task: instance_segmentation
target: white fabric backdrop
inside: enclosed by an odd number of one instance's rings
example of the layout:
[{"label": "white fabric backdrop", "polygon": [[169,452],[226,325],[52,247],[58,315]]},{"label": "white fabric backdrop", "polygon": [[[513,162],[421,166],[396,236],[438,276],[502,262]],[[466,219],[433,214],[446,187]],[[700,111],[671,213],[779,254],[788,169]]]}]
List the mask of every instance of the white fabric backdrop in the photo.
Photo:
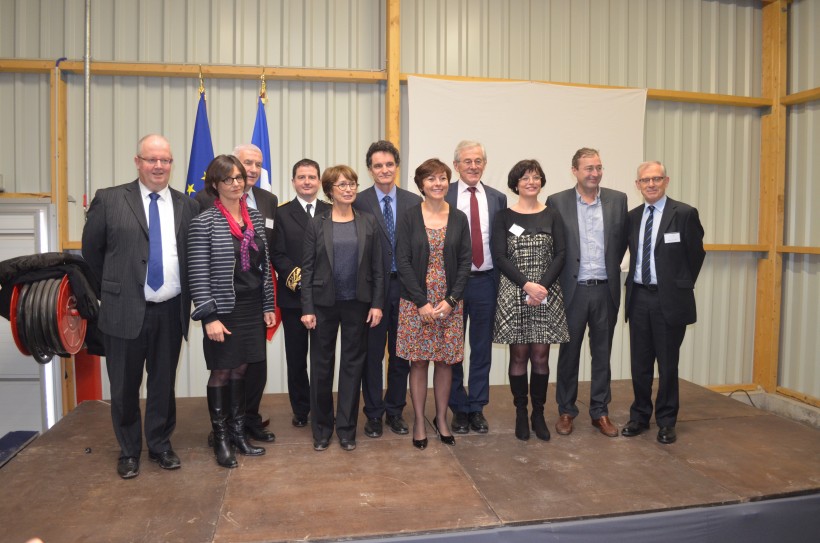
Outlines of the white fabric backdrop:
[{"label": "white fabric backdrop", "polygon": [[526,82],[464,82],[412,76],[408,78],[409,139],[407,156],[403,163],[403,186],[418,193],[413,180],[414,169],[428,158],[437,157],[452,167],[454,149],[459,141],[467,139],[484,143],[488,159],[483,181],[507,194],[510,206],[517,200],[507,187],[507,175],[511,167],[520,159],[533,158],[539,160],[547,176],[547,183],[542,192],[543,200],[550,194],[574,186],[575,180],[571,173],[571,157],[581,146],[599,149],[604,167],[603,186],[621,190],[629,196],[630,209],[641,201],[634,184],[636,166],[643,160],[644,123],[646,100],[646,89],[619,90],[587,88]]}]

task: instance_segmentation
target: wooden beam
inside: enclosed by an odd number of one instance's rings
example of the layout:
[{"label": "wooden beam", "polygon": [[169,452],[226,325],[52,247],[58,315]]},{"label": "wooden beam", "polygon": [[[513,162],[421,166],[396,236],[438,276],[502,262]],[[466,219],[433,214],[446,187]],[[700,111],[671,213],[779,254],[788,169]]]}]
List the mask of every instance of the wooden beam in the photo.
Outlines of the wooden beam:
[{"label": "wooden beam", "polygon": [[57,235],[59,250],[64,248],[69,238],[68,197],[67,162],[67,86],[58,67],[50,71],[50,147],[51,181],[52,200],[57,206]]},{"label": "wooden beam", "polygon": [[786,396],[804,403],[811,405],[815,407],[820,408],[820,399],[800,392],[795,391],[785,387],[778,386],[776,388],[776,392],[781,395]]},{"label": "wooden beam", "polygon": [[781,254],[801,254],[820,255],[820,247],[804,246],[777,246],[777,252]]},{"label": "wooden beam", "polygon": [[704,249],[708,252],[769,252],[769,246],[762,244],[704,244]]},{"label": "wooden beam", "polygon": [[817,88],[810,89],[785,96],[780,101],[782,105],[791,106],[815,101],[820,100],[820,87],[815,87]]},{"label": "wooden beam", "polygon": [[786,154],[786,108],[777,98],[786,95],[786,86],[788,22],[787,2],[782,0],[765,5],[762,10],[762,90],[765,97],[773,99],[771,110],[761,118],[760,199],[758,230],[758,241],[768,247],[768,258],[758,260],[756,293],[753,380],[768,392],[774,392],[777,385],[782,293],[782,256],[776,249],[783,244],[784,228],[785,176]]},{"label": "wooden beam", "polygon": [[709,385],[704,388],[723,394],[731,393],[737,391],[756,392],[761,391],[761,387],[759,385],[752,383],[746,384],[736,384],[714,385]]},{"label": "wooden beam", "polygon": [[47,199],[51,199],[51,193],[0,193],[0,199],[19,199],[30,198]]},{"label": "wooden beam", "polygon": [[10,59],[0,58],[0,72],[27,73],[48,73],[55,67],[55,61],[49,60],[36,60]]},{"label": "wooden beam", "polygon": [[387,0],[386,41],[386,49],[387,53],[386,66],[385,118],[385,138],[390,141],[398,148],[400,147],[400,117],[401,113],[400,84],[400,0]]}]

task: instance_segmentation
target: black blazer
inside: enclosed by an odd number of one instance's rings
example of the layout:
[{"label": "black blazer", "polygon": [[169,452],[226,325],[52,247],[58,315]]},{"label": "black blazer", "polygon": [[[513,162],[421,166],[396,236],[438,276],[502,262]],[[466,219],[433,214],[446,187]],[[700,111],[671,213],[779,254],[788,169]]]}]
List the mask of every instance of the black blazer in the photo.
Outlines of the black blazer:
[{"label": "black blazer", "polygon": [[[107,335],[124,339],[135,339],[139,334],[143,323],[146,304],[144,290],[149,252],[148,226],[138,180],[126,184],[98,190],[90,205],[82,236],[82,254],[101,284],[101,303],[98,321],[98,329]],[[181,307],[180,318],[183,334],[187,338],[191,300],[188,286],[187,245],[189,224],[198,211],[196,202],[182,193],[169,187],[173,205],[181,290]]]},{"label": "black blazer", "polygon": [[[704,230],[700,222],[697,209],[686,204],[667,197],[658,232],[654,250],[654,256],[659,296],[663,315],[670,325],[686,325],[696,322],[696,309],[694,293],[694,286],[705,258],[703,243]],[[630,302],[633,291],[635,270],[640,241],[640,226],[645,205],[641,205],[628,212],[628,222],[630,261],[630,268],[626,280],[626,300],[625,315],[627,322],[630,314]],[[678,242],[666,242],[665,234],[679,234]]]},{"label": "black blazer", "polygon": [[[336,302],[335,284],[333,277],[333,223],[330,210],[320,216],[316,214],[306,230],[303,252],[301,300],[304,315],[315,314],[315,306],[333,306]],[[384,305],[383,272],[381,245],[377,240],[378,233],[375,220],[372,216],[353,210],[358,244],[358,258],[356,300],[369,304],[373,308],[382,309]]]},{"label": "black blazer", "polygon": [[[274,232],[274,240],[271,252],[271,260],[277,275],[277,303],[279,307],[294,309],[301,308],[301,293],[298,289],[294,291],[287,287],[288,277],[297,269],[301,270],[303,262],[303,253],[306,231],[311,218],[305,211],[298,200],[295,198],[279,207]],[[317,199],[314,203],[315,207],[314,217],[321,216],[332,207],[327,203]]]},{"label": "black blazer", "polygon": [[[384,279],[385,297],[389,286],[389,274],[391,270],[394,248],[390,242],[380,203],[375,188],[372,186],[358,194],[353,204],[354,209],[373,215],[379,227],[384,271]],[[421,197],[404,189],[396,187],[396,216],[394,216],[396,231],[401,220],[407,211],[422,202]]]},{"label": "black blazer", "polygon": [[[257,209],[263,217],[265,222],[265,235],[269,250],[273,246],[274,236],[274,230],[278,205],[278,200],[277,196],[265,190],[253,185],[252,190],[257,205]],[[212,207],[215,197],[209,194],[203,189],[196,193],[195,198],[200,207],[200,212]]]},{"label": "black blazer", "polygon": [[[426,280],[430,248],[420,204],[407,211],[397,229],[397,269],[402,285],[401,296],[419,307],[431,302],[427,299]],[[450,205],[444,244],[444,264],[447,289],[446,296],[451,296],[457,300],[461,299],[470,274],[472,253],[469,225],[466,215],[454,206]]]}]

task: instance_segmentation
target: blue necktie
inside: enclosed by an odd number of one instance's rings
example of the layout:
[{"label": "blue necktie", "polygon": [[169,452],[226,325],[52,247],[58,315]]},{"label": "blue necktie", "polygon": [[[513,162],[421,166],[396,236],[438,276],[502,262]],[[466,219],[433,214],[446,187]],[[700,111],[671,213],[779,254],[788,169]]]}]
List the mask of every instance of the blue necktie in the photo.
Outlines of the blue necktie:
[{"label": "blue necktie", "polygon": [[152,192],[149,196],[151,200],[149,207],[149,253],[147,283],[155,292],[164,284],[161,225],[159,211],[157,201],[160,195]]},{"label": "blue necktie", "polygon": [[395,223],[391,206],[392,198],[388,195],[383,198],[383,213],[391,246],[393,250],[393,254],[391,266],[391,272],[396,270],[395,257]]},{"label": "blue necktie", "polygon": [[651,281],[651,269],[650,265],[651,251],[651,241],[653,225],[653,218],[654,206],[648,206],[649,214],[645,223],[644,234],[642,260],[642,284],[646,285],[650,285]]}]

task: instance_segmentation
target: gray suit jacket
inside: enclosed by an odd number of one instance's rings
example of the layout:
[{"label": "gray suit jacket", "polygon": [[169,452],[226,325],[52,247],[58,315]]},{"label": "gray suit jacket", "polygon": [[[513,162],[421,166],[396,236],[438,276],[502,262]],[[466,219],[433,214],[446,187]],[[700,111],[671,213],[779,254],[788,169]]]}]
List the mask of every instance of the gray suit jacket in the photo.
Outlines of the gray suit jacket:
[{"label": "gray suit jacket", "polygon": [[[626,194],[616,190],[600,187],[600,194],[604,226],[605,264],[609,288],[612,300],[617,309],[620,304],[621,287],[620,276],[620,265],[626,250],[627,240],[627,199]],[[562,218],[566,240],[566,255],[565,264],[560,276],[560,282],[564,297],[564,301],[567,306],[571,303],[577,284],[580,265],[580,239],[577,208],[577,189],[573,187],[547,197],[546,205],[557,210]]]},{"label": "gray suit jacket", "polygon": [[[101,283],[101,303],[98,324],[100,331],[111,336],[126,339],[133,339],[137,337],[142,327],[146,305],[144,291],[149,251],[148,226],[138,180],[126,184],[98,190],[90,205],[82,236],[82,254]],[[190,311],[190,294],[188,286],[187,255],[188,226],[200,207],[193,199],[174,189],[170,189],[173,202],[175,227],[181,286],[181,320],[183,335],[187,337]]]}]

